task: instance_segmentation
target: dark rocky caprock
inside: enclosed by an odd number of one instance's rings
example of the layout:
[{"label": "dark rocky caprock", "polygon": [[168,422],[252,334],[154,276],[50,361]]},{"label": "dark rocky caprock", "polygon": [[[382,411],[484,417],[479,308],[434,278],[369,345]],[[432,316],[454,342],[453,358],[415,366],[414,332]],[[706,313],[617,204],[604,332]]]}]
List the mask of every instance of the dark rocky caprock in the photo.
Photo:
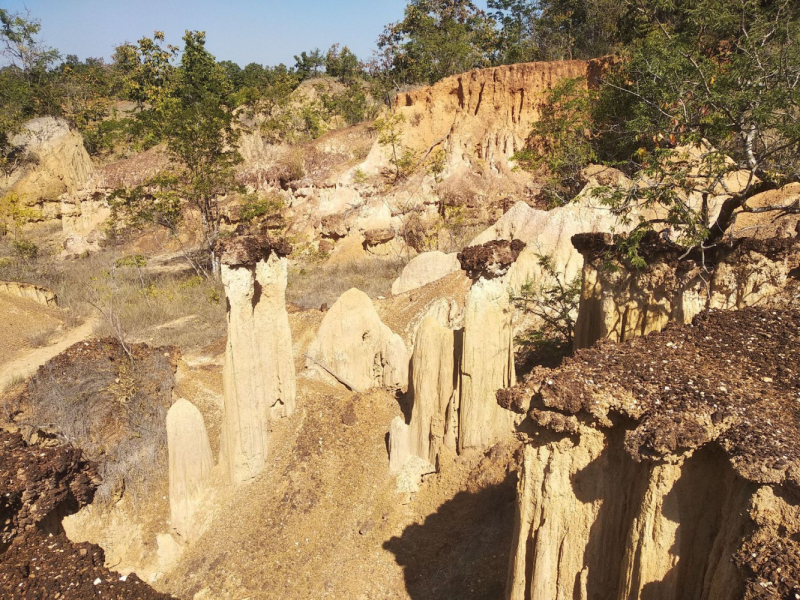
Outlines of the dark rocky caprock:
[{"label": "dark rocky caprock", "polygon": [[90,543],[73,543],[66,537],[61,526],[61,519],[91,502],[96,488],[100,481],[95,466],[82,458],[81,451],[69,446],[44,448],[27,445],[20,435],[0,430],[0,598],[101,598],[155,600],[167,599],[172,596],[156,592],[134,574],[123,576],[106,568],[103,549]]},{"label": "dark rocky caprock", "polygon": [[522,240],[516,239],[512,241],[504,240],[493,240],[480,245],[467,247],[457,255],[463,269],[471,279],[477,279],[481,277],[487,278],[495,278],[506,274],[511,265],[515,262],[526,245]]}]

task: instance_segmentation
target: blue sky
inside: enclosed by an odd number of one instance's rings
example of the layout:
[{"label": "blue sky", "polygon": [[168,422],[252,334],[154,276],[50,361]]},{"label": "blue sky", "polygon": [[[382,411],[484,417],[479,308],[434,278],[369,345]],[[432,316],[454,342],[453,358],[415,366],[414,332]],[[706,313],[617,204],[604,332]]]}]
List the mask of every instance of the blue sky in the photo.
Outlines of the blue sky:
[{"label": "blue sky", "polygon": [[168,42],[178,45],[185,30],[204,30],[207,34],[207,48],[220,60],[232,60],[243,66],[251,62],[272,65],[284,62],[288,67],[294,64],[293,55],[317,47],[324,49],[337,42],[348,46],[362,59],[370,58],[377,38],[387,23],[401,19],[407,0],[341,0],[337,1],[311,0],[278,1],[272,0],[28,0],[0,0],[0,6],[13,12],[27,10],[42,23],[41,37],[46,44],[59,50],[63,55],[76,54],[81,60],[90,56],[109,58],[115,46],[125,41],[133,42],[157,29],[165,31]]}]

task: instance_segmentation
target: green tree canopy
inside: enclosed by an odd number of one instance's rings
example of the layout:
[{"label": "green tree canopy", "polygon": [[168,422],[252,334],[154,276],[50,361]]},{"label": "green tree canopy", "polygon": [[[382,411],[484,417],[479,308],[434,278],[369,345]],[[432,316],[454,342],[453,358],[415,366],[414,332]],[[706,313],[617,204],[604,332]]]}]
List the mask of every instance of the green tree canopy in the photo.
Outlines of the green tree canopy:
[{"label": "green tree canopy", "polygon": [[619,25],[626,12],[626,2],[617,0],[488,0],[488,6],[494,19],[499,23],[498,50],[498,62],[511,63],[541,60],[585,59],[602,56],[614,50],[619,33]]},{"label": "green tree canopy", "polygon": [[49,70],[59,59],[59,53],[45,45],[38,37],[41,27],[40,22],[27,15],[23,15],[0,8],[0,52],[10,64],[0,69],[0,153],[2,160],[0,165],[5,169],[9,165],[7,153],[10,136],[17,131],[24,121],[38,115],[59,113],[59,103]]},{"label": "green tree canopy", "polygon": [[378,40],[381,68],[396,85],[404,83],[432,83],[444,77],[476,68],[490,66],[493,61],[496,42],[495,21],[484,11],[479,9],[469,0],[411,0],[405,9],[404,18],[400,21],[387,25]]},{"label": "green tree canopy", "polygon": [[337,77],[345,81],[349,81],[357,77],[361,70],[361,65],[356,55],[346,46],[342,47],[338,44],[334,44],[328,51],[325,58],[325,70],[327,74],[333,77]]},{"label": "green tree canopy", "polygon": [[320,49],[316,48],[309,52],[302,51],[300,55],[294,55],[295,63],[295,70],[301,81],[311,78],[319,74],[325,64],[325,60]]},{"label": "green tree canopy", "polygon": [[[760,193],[800,179],[800,5],[792,0],[684,0],[628,0],[628,40],[596,91],[582,92],[597,96],[590,104],[579,101],[581,86],[554,98],[555,108],[543,111],[547,120],[537,128],[557,154],[567,148],[592,147],[585,155],[622,168],[634,178],[634,185],[624,188],[601,188],[597,193],[622,216],[643,208],[660,207],[662,224],[678,227],[683,245],[708,247],[720,241],[741,212],[772,212],[779,215],[800,212],[798,204],[755,206],[749,202]],[[585,121],[592,134],[583,138],[570,124]],[[714,218],[709,201],[724,198],[718,217]],[[584,106],[581,118],[567,109]],[[652,222],[642,222],[642,229],[656,225]]]},{"label": "green tree canopy", "polygon": [[[233,88],[225,68],[205,49],[205,33],[187,31],[183,39],[184,45],[179,66],[173,71],[168,65],[172,52],[157,52],[159,38],[140,40],[137,50],[140,65],[155,53],[158,70],[146,69],[143,80],[148,84],[136,89],[152,91],[146,97],[150,104],[145,111],[157,116],[149,121],[164,141],[175,166],[170,172],[160,174],[145,186],[132,190],[118,190],[118,208],[126,209],[137,221],[150,221],[165,226],[175,234],[182,219],[182,202],[187,202],[199,212],[202,221],[203,245],[213,273],[218,274],[219,264],[213,250],[219,237],[221,218],[219,202],[221,197],[239,188],[235,182],[235,167],[242,159],[238,151],[238,131],[234,128],[235,104]],[[163,88],[154,91],[149,84],[154,78],[166,82]],[[139,68],[133,68],[132,73],[140,73]]]}]

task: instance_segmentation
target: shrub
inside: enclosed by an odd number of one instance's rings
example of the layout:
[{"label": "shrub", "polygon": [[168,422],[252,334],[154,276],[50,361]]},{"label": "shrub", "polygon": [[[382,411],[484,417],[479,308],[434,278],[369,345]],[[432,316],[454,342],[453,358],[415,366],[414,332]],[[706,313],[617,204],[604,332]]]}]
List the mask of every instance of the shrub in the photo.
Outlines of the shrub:
[{"label": "shrub", "polygon": [[240,218],[244,222],[250,222],[262,217],[276,214],[279,214],[284,207],[284,199],[278,194],[273,193],[263,197],[257,194],[248,194],[245,198],[242,208]]},{"label": "shrub", "polygon": [[113,502],[123,493],[130,494],[134,502],[147,498],[151,487],[164,484],[167,474],[166,456],[167,452],[165,420],[174,384],[174,362],[177,357],[174,349],[156,349],[137,344],[132,348],[135,360],[132,366],[115,340],[105,339],[75,346],[46,364],[30,382],[19,400],[18,423],[51,433],[83,450],[89,459],[97,462],[103,480],[95,498],[101,505]]},{"label": "shrub", "polygon": [[34,243],[28,240],[22,239],[16,239],[12,244],[15,254],[22,259],[27,261],[34,260],[38,257],[39,251],[39,247]]},{"label": "shrub", "polygon": [[561,274],[556,271],[551,257],[546,255],[538,255],[538,261],[542,271],[542,280],[537,286],[529,281],[524,284],[519,292],[512,295],[512,302],[516,307],[533,316],[539,324],[519,335],[516,341],[529,364],[537,364],[552,365],[571,352],[574,336],[575,316],[577,312],[581,287],[580,276],[566,283]]}]

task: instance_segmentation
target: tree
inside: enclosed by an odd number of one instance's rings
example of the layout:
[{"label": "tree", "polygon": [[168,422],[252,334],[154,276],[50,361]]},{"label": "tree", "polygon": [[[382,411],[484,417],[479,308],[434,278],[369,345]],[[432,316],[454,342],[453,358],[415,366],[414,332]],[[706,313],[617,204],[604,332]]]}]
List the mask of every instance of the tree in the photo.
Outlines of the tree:
[{"label": "tree", "polygon": [[[165,227],[176,236],[183,217],[183,200],[197,210],[201,218],[204,254],[208,258],[212,273],[218,277],[220,265],[215,252],[221,225],[220,197],[239,188],[235,182],[235,167],[242,159],[238,151],[238,133],[233,127],[235,106],[231,84],[225,70],[205,48],[205,33],[187,31],[183,39],[184,47],[179,68],[175,72],[175,76],[165,80],[166,89],[154,90],[148,96],[152,105],[145,110],[159,115],[156,124],[174,164],[173,169],[154,178],[144,187],[116,191],[117,207],[131,215],[134,223],[151,222]],[[140,41],[138,52],[143,56],[151,55],[146,49],[153,48],[152,39]],[[199,270],[203,265],[192,263]]]},{"label": "tree", "polygon": [[[800,179],[800,5],[790,0],[694,0],[680,4],[663,0],[629,0],[627,41],[618,63],[609,67],[591,108],[591,142],[595,158],[625,170],[634,179],[631,186],[598,188],[594,193],[623,217],[647,209],[658,209],[659,217],[639,223],[639,228],[671,226],[679,232],[678,242],[690,247],[707,248],[721,241],[740,212],[800,213],[798,204],[755,206],[749,202],[760,193]],[[724,197],[719,214],[712,222],[711,199]],[[568,135],[553,143],[569,142]],[[550,117],[558,117],[558,111],[550,111]]]},{"label": "tree", "polygon": [[611,53],[615,48],[621,20],[626,10],[625,2],[612,0],[488,0],[488,7],[493,10],[492,15],[500,25],[498,41],[498,62],[509,63],[539,60],[588,59]]},{"label": "tree", "polygon": [[[648,183],[609,193],[609,202],[620,207],[661,205],[669,211],[668,220],[684,228],[684,244],[709,246],[720,240],[741,212],[799,213],[798,206],[749,206],[747,202],[760,193],[800,179],[800,5],[792,0],[742,0],[732,3],[721,0],[696,0],[688,6],[675,6],[659,0],[631,0],[636,37],[628,46],[622,64],[606,79],[597,116],[605,132],[599,139],[602,151],[611,157],[609,148],[644,174]],[[709,221],[708,202],[712,196],[727,196],[714,223]],[[699,210],[686,202],[691,195],[701,200]]]},{"label": "tree", "polygon": [[411,152],[403,143],[402,124],[406,121],[404,113],[395,112],[383,118],[376,119],[374,126],[378,134],[377,139],[379,145],[389,150],[389,159],[394,168],[393,180],[395,184],[403,177],[409,174],[413,168],[415,161]]},{"label": "tree", "polygon": [[551,255],[537,255],[538,263],[542,271],[542,277],[538,285],[531,281],[527,281],[518,292],[512,293],[511,300],[515,307],[534,316],[538,325],[520,334],[515,341],[530,354],[534,364],[543,364],[554,367],[561,358],[571,353],[574,339],[575,321],[579,305],[581,286],[581,279],[578,275],[570,281],[564,281],[562,276],[556,269]]},{"label": "tree", "polygon": [[598,94],[589,88],[584,78],[563,80],[547,92],[546,101],[541,108],[541,119],[534,124],[526,149],[512,157],[523,167],[530,170],[544,169],[546,178],[541,193],[549,206],[565,205],[580,192],[584,184],[582,172],[586,165],[597,161],[598,157],[590,132],[593,125],[591,111]]},{"label": "tree", "polygon": [[96,154],[102,150],[110,150],[113,145],[113,136],[109,136],[107,118],[110,113],[110,101],[114,93],[114,72],[99,58],[88,58],[82,63],[75,55],[69,55],[56,71],[62,115],[78,128],[83,136],[86,149],[91,154]]},{"label": "tree", "polygon": [[33,85],[39,77],[46,72],[49,67],[59,59],[59,52],[48,47],[37,38],[41,28],[41,24],[39,20],[31,18],[29,14],[23,16],[17,13],[10,13],[5,9],[0,8],[0,39],[4,47],[3,54],[15,66],[20,69],[29,85]]},{"label": "tree", "polygon": [[301,81],[308,79],[317,75],[324,66],[325,60],[320,50],[317,48],[308,53],[304,51],[299,55],[293,56],[296,62],[295,66],[295,70]]},{"label": "tree", "polygon": [[16,132],[24,121],[39,114],[58,114],[59,106],[54,96],[48,70],[59,58],[58,52],[46,46],[38,37],[41,27],[40,22],[29,15],[22,15],[0,8],[0,53],[9,61],[9,65],[0,69],[0,154],[2,158],[0,164],[5,170],[8,166],[8,144],[11,135]]},{"label": "tree", "polygon": [[431,84],[447,76],[492,64],[496,34],[493,19],[469,0],[411,0],[406,7],[403,20],[387,25],[377,42],[383,71],[391,80],[395,87],[405,83],[424,83]]},{"label": "tree", "polygon": [[112,58],[116,69],[121,72],[124,86],[123,92],[127,97],[136,102],[139,108],[143,109],[145,105],[156,106],[172,93],[175,75],[175,68],[173,62],[179,50],[176,46],[166,44],[164,32],[156,30],[152,38],[144,37],[135,45],[127,42],[117,47]]},{"label": "tree", "polygon": [[339,44],[334,44],[328,51],[325,58],[325,70],[327,74],[333,77],[337,77],[344,81],[352,81],[359,73],[361,69],[360,63],[356,55],[346,46],[340,49]]},{"label": "tree", "polygon": [[242,86],[243,82],[242,76],[243,72],[242,68],[236,63],[232,61],[220,61],[219,64],[226,74],[231,85],[234,90],[238,90]]}]

